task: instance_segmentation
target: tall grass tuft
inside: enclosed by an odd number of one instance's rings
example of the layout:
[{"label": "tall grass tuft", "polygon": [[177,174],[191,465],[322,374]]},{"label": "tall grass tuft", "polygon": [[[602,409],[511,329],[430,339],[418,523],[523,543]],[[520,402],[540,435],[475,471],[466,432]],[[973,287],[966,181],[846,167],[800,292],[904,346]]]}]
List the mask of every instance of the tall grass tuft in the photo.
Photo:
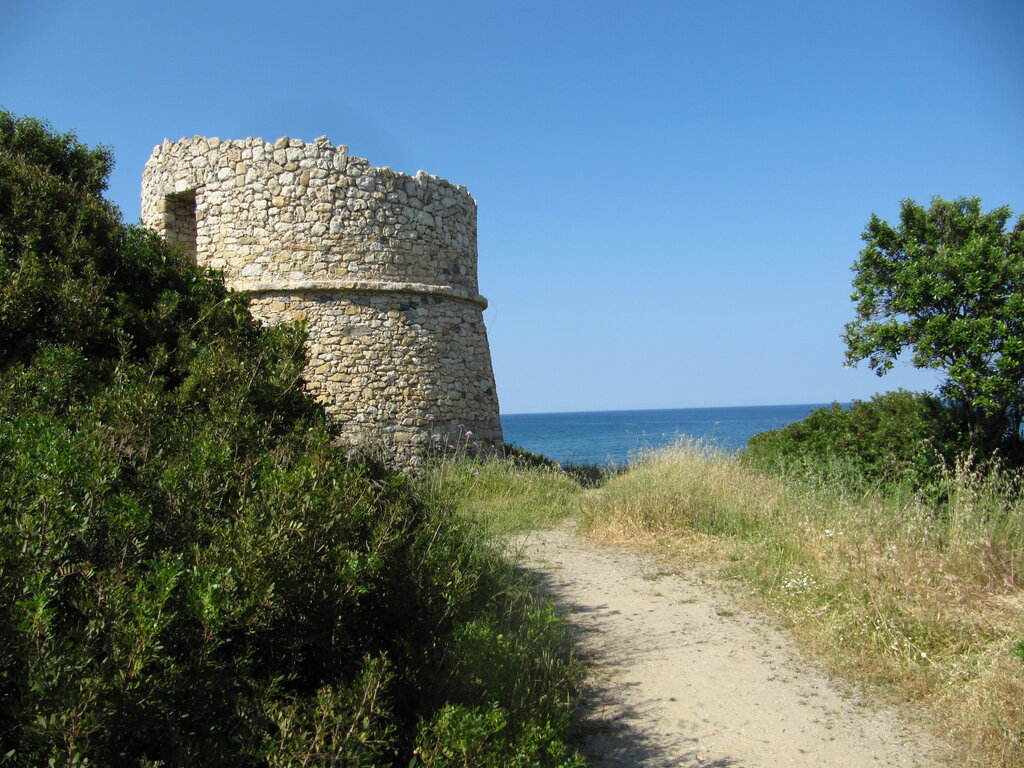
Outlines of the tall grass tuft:
[{"label": "tall grass tuft", "polygon": [[894,699],[928,712],[931,722],[957,745],[959,765],[1020,767],[1024,761],[1024,593],[1021,570],[1024,547],[1024,515],[1020,473],[981,467],[967,458],[945,468],[927,493],[888,484],[884,490],[846,481],[857,473],[836,462],[829,472],[770,474],[700,445],[682,443],[637,461],[626,474],[609,481],[598,493],[583,497],[581,526],[592,535],[718,565],[723,575],[750,583],[765,607],[779,615],[805,645],[824,658],[832,669],[871,684]]},{"label": "tall grass tuft", "polygon": [[775,513],[783,493],[782,484],[767,475],[738,467],[712,445],[685,441],[665,450],[640,455],[624,474],[611,478],[597,493],[589,495],[584,503],[580,523],[591,535],[612,540],[653,543],[666,540],[666,536],[686,539],[693,543],[711,536],[747,537],[756,535],[763,526],[765,518]]},{"label": "tall grass tuft", "polygon": [[495,538],[556,524],[575,512],[580,489],[576,478],[557,464],[541,457],[514,449],[499,453],[488,453],[478,450],[464,440],[462,445],[455,443],[436,452],[431,458],[427,482],[439,502],[453,507],[487,537]]}]

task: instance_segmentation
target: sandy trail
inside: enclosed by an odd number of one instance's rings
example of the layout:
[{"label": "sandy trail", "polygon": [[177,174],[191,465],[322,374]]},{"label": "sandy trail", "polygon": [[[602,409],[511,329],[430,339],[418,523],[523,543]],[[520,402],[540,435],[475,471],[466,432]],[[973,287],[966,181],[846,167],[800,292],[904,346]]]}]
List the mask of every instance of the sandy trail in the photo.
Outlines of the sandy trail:
[{"label": "sandy trail", "polygon": [[537,574],[542,589],[558,602],[573,627],[581,653],[592,667],[584,694],[586,750],[596,758],[595,765],[610,768],[834,768],[939,766],[939,746],[920,731],[901,723],[892,712],[843,691],[799,657],[791,642],[761,618],[738,610],[725,592],[694,573],[668,573],[653,560],[622,550],[601,547],[577,537],[571,526],[529,534],[516,542],[522,565]]}]

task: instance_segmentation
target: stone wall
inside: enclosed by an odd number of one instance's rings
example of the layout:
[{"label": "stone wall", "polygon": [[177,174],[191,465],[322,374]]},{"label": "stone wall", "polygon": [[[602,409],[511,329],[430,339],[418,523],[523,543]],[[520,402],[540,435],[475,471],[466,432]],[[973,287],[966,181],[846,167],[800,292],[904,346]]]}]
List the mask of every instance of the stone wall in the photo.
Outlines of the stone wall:
[{"label": "stone wall", "polygon": [[493,445],[502,442],[498,405],[482,311],[487,306],[477,287],[476,204],[466,189],[421,171],[414,177],[374,166],[321,138],[309,143],[285,137],[270,145],[261,139],[227,140],[196,137],[158,145],[146,165],[143,180],[142,221],[170,241],[178,242],[202,264],[224,272],[228,286],[251,294],[250,311],[263,322],[302,321],[309,325],[307,387],[324,404],[348,442],[378,444],[402,463],[416,463],[429,447],[471,434],[474,444]]}]

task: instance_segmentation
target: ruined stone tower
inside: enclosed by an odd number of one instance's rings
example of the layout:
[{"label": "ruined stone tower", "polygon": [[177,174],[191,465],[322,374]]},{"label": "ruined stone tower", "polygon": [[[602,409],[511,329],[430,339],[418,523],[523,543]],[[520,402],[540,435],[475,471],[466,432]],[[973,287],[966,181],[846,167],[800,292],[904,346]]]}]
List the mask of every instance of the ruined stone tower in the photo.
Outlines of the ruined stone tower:
[{"label": "ruined stone tower", "polygon": [[477,280],[476,204],[466,189],[420,171],[415,177],[372,166],[322,138],[310,143],[285,137],[272,144],[254,138],[227,141],[199,136],[157,146],[145,167],[142,197],[142,221],[167,239],[179,243],[204,266],[223,271],[229,287],[249,293],[251,313],[265,323],[298,320],[308,323],[307,388],[323,403],[347,442],[379,445],[401,463],[415,462],[432,445],[471,435],[476,444],[497,445],[502,439],[494,381]]}]

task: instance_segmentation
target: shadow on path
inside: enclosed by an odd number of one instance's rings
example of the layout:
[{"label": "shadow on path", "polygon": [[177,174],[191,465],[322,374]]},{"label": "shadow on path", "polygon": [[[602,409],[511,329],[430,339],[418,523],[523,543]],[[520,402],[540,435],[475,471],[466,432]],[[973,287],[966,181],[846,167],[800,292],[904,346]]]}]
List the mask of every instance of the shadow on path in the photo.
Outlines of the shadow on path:
[{"label": "shadow on path", "polygon": [[626,694],[640,684],[613,679],[611,671],[646,654],[649,650],[628,643],[607,642],[596,622],[623,613],[607,604],[585,604],[567,599],[564,592],[571,583],[559,578],[558,574],[520,565],[518,569],[534,582],[538,594],[553,600],[557,611],[571,626],[575,654],[584,662],[587,672],[583,687],[581,705],[582,751],[592,758],[595,768],[743,768],[741,763],[729,757],[701,757],[697,738],[687,738],[684,722],[670,732],[650,725],[658,720],[658,699],[639,700]]}]

